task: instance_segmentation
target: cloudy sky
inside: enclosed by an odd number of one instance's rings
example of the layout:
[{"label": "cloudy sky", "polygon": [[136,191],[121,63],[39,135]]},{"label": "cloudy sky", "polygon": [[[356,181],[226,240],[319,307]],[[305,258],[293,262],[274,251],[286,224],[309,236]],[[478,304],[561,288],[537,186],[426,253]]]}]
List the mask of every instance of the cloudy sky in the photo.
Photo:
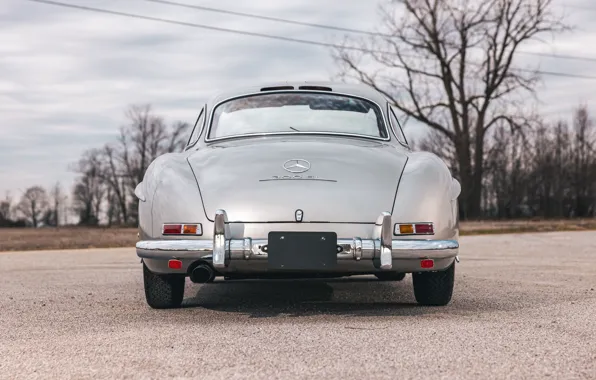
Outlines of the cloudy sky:
[{"label": "cloudy sky", "polygon": [[[58,180],[69,189],[74,176],[67,168],[87,149],[100,146],[114,139],[124,121],[123,113],[126,106],[135,103],[151,103],[156,112],[171,120],[194,122],[200,104],[211,94],[227,87],[276,80],[328,80],[337,73],[328,49],[320,47],[206,30],[64,8],[20,0],[0,0],[0,197],[8,190],[16,198],[28,187],[37,184],[49,187]],[[282,18],[368,30],[374,29],[378,19],[378,11],[373,1],[351,0],[283,0],[224,1],[220,0],[178,0],[186,3]],[[63,2],[214,26],[324,42],[335,42],[342,39],[343,33],[150,3],[140,0],[58,0]],[[595,57],[596,25],[596,3],[592,0],[559,0],[557,7],[577,29],[557,38],[555,42],[527,47],[535,51]],[[545,76],[539,90],[540,108],[548,118],[566,117],[580,102],[596,106],[596,80]],[[596,62],[568,60],[525,56],[522,63],[535,65],[545,70],[595,76]]]}]

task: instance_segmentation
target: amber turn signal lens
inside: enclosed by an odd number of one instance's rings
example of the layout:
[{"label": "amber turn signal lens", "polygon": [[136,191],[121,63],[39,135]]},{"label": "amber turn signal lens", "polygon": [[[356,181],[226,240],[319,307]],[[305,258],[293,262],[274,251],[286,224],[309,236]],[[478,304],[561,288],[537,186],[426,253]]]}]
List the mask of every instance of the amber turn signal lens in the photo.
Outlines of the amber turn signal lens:
[{"label": "amber turn signal lens", "polygon": [[414,226],[411,224],[400,224],[399,226],[399,230],[400,234],[413,234],[414,232]]},{"label": "amber turn signal lens", "polygon": [[183,230],[183,234],[193,234],[193,235],[197,233],[197,225],[184,225]]}]

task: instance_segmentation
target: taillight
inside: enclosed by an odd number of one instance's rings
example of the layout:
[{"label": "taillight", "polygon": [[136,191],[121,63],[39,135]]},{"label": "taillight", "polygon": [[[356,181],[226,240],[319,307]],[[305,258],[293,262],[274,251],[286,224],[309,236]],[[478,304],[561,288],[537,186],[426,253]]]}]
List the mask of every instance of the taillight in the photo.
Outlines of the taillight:
[{"label": "taillight", "polygon": [[202,235],[202,224],[163,224],[162,235],[193,235],[198,236]]},{"label": "taillight", "polygon": [[395,224],[394,229],[394,235],[430,235],[434,234],[434,229],[432,223],[398,223],[400,224]]},{"label": "taillight", "polygon": [[433,224],[431,223],[419,223],[415,224],[415,233],[418,234],[432,234],[434,233]]},{"label": "taillight", "polygon": [[164,224],[163,227],[163,233],[164,235],[177,234],[181,234],[182,230],[182,225],[180,224]]}]

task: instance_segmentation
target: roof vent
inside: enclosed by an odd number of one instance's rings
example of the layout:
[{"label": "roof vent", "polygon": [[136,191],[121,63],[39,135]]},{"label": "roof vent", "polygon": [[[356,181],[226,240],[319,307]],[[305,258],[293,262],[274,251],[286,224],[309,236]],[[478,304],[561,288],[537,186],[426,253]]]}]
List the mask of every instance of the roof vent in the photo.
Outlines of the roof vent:
[{"label": "roof vent", "polygon": [[306,85],[308,86],[300,86],[299,89],[302,90],[321,91],[332,91],[332,88],[323,86],[310,86]]},{"label": "roof vent", "polygon": [[289,90],[294,90],[294,87],[292,86],[273,86],[271,87],[265,87],[261,88],[261,91],[272,91]]}]

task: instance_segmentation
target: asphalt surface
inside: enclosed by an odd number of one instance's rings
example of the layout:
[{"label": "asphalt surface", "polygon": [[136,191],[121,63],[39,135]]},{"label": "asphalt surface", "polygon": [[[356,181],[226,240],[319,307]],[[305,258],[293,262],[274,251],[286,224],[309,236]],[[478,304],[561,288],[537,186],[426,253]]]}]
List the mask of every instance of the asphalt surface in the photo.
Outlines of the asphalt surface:
[{"label": "asphalt surface", "polygon": [[142,271],[133,249],[114,249],[9,253],[0,253],[0,378],[163,378],[167,377],[213,379],[278,379],[513,378],[596,378],[596,231],[462,237],[461,262],[456,268],[456,287],[452,303],[446,307],[418,307],[414,300],[410,275],[398,283],[381,282],[367,276],[329,281],[224,281],[206,285],[187,284],[184,308],[176,310],[152,310],[146,305],[142,285]]}]

